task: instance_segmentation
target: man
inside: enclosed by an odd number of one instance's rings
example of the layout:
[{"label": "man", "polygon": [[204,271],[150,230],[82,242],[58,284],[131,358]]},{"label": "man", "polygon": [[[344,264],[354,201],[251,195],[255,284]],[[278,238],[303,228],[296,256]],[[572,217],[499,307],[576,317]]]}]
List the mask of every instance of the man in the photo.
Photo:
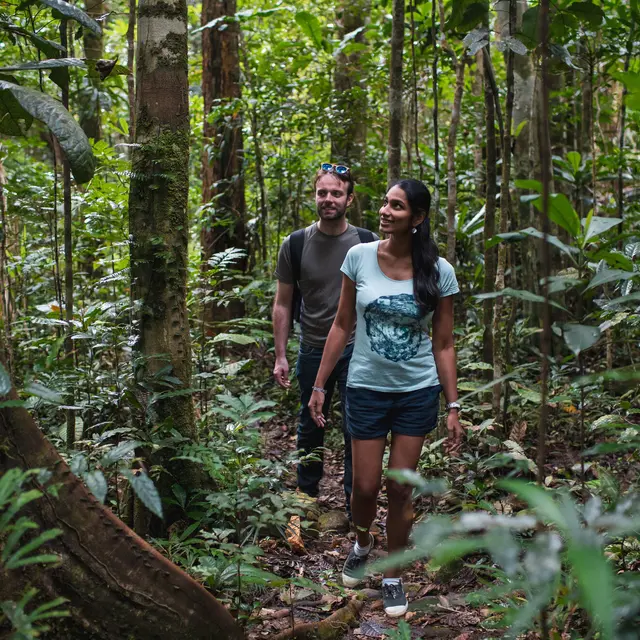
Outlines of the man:
[{"label": "man", "polygon": [[[315,199],[319,221],[304,229],[295,232],[285,239],[280,249],[276,271],[277,288],[273,312],[273,325],[276,359],[273,374],[276,381],[282,388],[289,388],[290,384],[286,347],[298,292],[302,301],[300,313],[301,337],[296,370],[301,396],[301,408],[297,433],[297,446],[307,455],[324,445],[324,429],[317,426],[310,416],[308,405],[316,375],[321,361],[324,345],[336,314],[340,296],[342,277],[340,269],[348,250],[356,244],[377,239],[373,232],[351,226],[345,218],[347,208],[353,201],[354,184],[349,168],[324,162],[314,179]],[[353,348],[353,335],[327,382],[323,412],[327,416],[336,382],[340,392],[343,418],[348,367]],[[313,497],[317,497],[323,472],[322,451],[319,451],[320,460],[299,463],[297,471],[298,489]],[[344,462],[344,485],[347,514],[351,520],[350,503],[352,479],[351,440],[342,418],[342,429],[345,443]]]}]

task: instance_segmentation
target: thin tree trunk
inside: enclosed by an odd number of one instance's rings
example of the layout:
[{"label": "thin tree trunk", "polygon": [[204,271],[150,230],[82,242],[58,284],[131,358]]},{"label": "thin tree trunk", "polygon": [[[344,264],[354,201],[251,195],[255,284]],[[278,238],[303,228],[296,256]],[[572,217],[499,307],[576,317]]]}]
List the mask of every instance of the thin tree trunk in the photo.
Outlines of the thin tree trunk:
[{"label": "thin tree trunk", "polygon": [[484,103],[481,99],[483,95],[484,76],[483,67],[483,53],[481,49],[475,56],[475,68],[472,75],[472,93],[477,105],[474,115],[475,125],[474,142],[473,146],[474,172],[477,197],[482,198],[486,193],[486,177],[484,169],[483,157],[483,153],[485,146],[482,134],[483,127],[485,123]]},{"label": "thin tree trunk", "polygon": [[[67,325],[64,346],[68,366],[73,367],[73,342],[72,337],[74,330],[73,323],[74,296],[73,283],[73,252],[71,196],[71,177],[70,166],[65,153],[61,151],[61,157],[63,181],[64,248],[65,258],[65,318]],[[66,410],[66,441],[67,447],[71,447],[75,440],[75,413],[71,410]],[[69,110],[69,71],[65,69],[61,92],[62,105]],[[65,51],[68,49],[68,27],[67,20],[61,20],[60,27],[60,42]],[[70,388],[67,401],[69,405],[74,405],[73,388]]]},{"label": "thin tree trunk", "polygon": [[[99,95],[100,85],[100,80],[93,75],[87,77],[91,90],[88,101],[84,104],[81,112],[80,123],[87,137],[97,141],[101,139],[101,112]],[[103,40],[102,31],[99,35],[88,29],[83,29],[83,40],[85,59],[96,61],[103,58]],[[85,11],[93,20],[98,20],[106,13],[104,5],[102,0],[85,0]]]},{"label": "thin tree trunk", "polygon": [[129,0],[129,15],[127,33],[127,67],[129,71],[127,78],[127,86],[129,105],[129,144],[135,142],[135,77],[134,73],[135,53],[136,10],[136,0]]},{"label": "thin tree trunk", "polygon": [[[331,120],[331,154],[332,162],[348,164],[355,175],[361,176],[363,164],[365,160],[367,125],[367,95],[364,83],[364,75],[361,63],[362,51],[356,51],[347,55],[341,52],[337,55],[334,77],[334,90],[332,100],[332,109],[334,116]],[[370,12],[370,0],[346,0],[338,4],[336,14],[338,29],[338,36],[341,40],[347,35],[365,26]],[[350,41],[361,45],[366,43],[363,29]],[[356,207],[349,213],[353,223],[359,225]]]},{"label": "thin tree trunk", "polygon": [[[485,62],[484,70],[485,80],[484,86],[486,125],[486,192],[484,234],[485,243],[495,236],[495,218],[497,178],[497,157],[495,123],[495,99],[491,82],[486,79],[489,72],[486,61],[490,54],[489,45],[482,49]],[[484,327],[483,340],[483,357],[485,362],[491,364],[493,359],[493,299],[484,299],[483,304],[483,323]],[[496,259],[496,249],[492,248],[485,248],[484,257],[485,270],[484,277],[483,292],[492,292],[495,281]]]},{"label": "thin tree trunk", "polygon": [[[136,380],[144,380],[153,389],[156,384],[155,376],[169,367],[172,378],[180,380],[179,389],[188,390],[191,386],[191,343],[186,302],[188,257],[189,120],[187,38],[187,7],[183,0],[140,0],[138,14],[138,28],[136,94],[136,142],[132,156],[132,174],[129,199],[130,256],[133,300],[137,302],[139,339],[136,345],[140,356]],[[155,423],[169,425],[183,436],[195,440],[197,436],[192,397],[188,393],[164,398],[154,405]],[[195,488],[199,482],[198,467],[180,461],[168,463],[168,467],[184,486]],[[161,380],[157,390],[167,391]]]},{"label": "thin tree trunk", "polygon": [[549,215],[549,199],[551,187],[551,158],[549,98],[549,0],[541,0],[539,13],[538,32],[541,45],[541,85],[539,93],[540,106],[539,131],[541,177],[542,181],[542,229],[544,236],[540,242],[543,275],[542,292],[544,299],[542,310],[543,329],[541,340],[541,372],[540,385],[541,403],[538,430],[537,464],[538,470],[538,483],[544,485],[546,454],[546,447],[549,413],[548,401],[549,359],[551,352],[552,326],[551,308],[549,301],[549,278],[551,274],[550,267],[551,263],[549,245],[547,239],[551,229]]},{"label": "thin tree trunk", "polygon": [[456,234],[455,213],[457,201],[457,182],[455,166],[455,152],[458,126],[460,121],[461,107],[464,88],[464,82],[466,61],[464,57],[455,62],[456,74],[456,84],[448,136],[447,159],[447,186],[448,190],[447,211],[447,260],[454,265],[456,261]]},{"label": "thin tree trunk", "polygon": [[389,95],[389,125],[387,181],[389,185],[400,178],[401,164],[402,104],[402,97],[403,88],[402,77],[404,37],[405,4],[403,0],[393,0],[393,14],[391,44],[390,80]]},{"label": "thin tree trunk", "polygon": [[[514,52],[508,47],[506,53],[506,73],[507,89],[505,109],[505,124],[502,142],[502,164],[499,229],[501,234],[508,232],[511,215],[510,185],[511,175],[511,139],[512,118],[514,102]],[[504,367],[505,355],[503,347],[503,341],[506,345],[506,337],[503,339],[503,333],[501,324],[504,304],[504,297],[497,297],[495,301],[493,320],[493,352],[494,380],[499,380],[504,374]],[[507,252],[507,247],[506,243],[499,243],[498,249],[495,284],[495,291],[502,291],[505,287],[505,271]],[[515,34],[516,24],[516,0],[509,0],[508,36]],[[498,382],[493,386],[493,407],[494,415],[500,415],[500,407],[502,392],[502,383]],[[504,41],[504,32],[501,30],[501,37]]]},{"label": "thin tree trunk", "polygon": [[0,232],[1,236],[0,251],[0,291],[1,301],[0,308],[2,328],[2,334],[0,334],[0,356],[7,364],[8,371],[11,375],[13,369],[13,356],[11,323],[12,325],[11,300],[11,283],[7,267],[7,243],[9,231],[7,215],[7,202],[4,188],[6,184],[6,175],[3,164],[0,159]]},{"label": "thin tree trunk", "polygon": [[[440,224],[440,169],[439,146],[439,101],[438,78],[438,44],[436,24],[436,0],[432,0],[432,39],[434,51],[432,67],[433,99],[434,155],[434,182],[432,212],[432,220],[435,234]],[[444,27],[444,25],[440,25],[440,32]]]},{"label": "thin tree trunk", "polygon": [[[619,233],[622,233],[624,228],[624,183],[623,178],[625,162],[624,159],[624,149],[626,129],[626,97],[628,93],[626,84],[623,84],[623,88],[620,107],[619,126],[618,170],[617,191],[617,216],[621,221],[619,225]],[[629,35],[627,42],[624,67],[624,72],[628,73],[633,50],[633,39],[635,28],[635,19],[632,17]]]},{"label": "thin tree trunk", "polygon": [[[202,203],[211,205],[201,233],[203,269],[213,254],[235,247],[245,249],[245,195],[244,191],[242,117],[240,101],[241,94],[239,56],[239,24],[231,19],[222,25],[224,29],[215,27],[202,30],[202,53],[203,57],[202,90],[205,117],[203,130],[204,146],[202,161]],[[206,24],[215,19],[225,17],[234,18],[236,13],[236,0],[204,0],[202,8],[202,25]],[[234,300],[225,307],[219,307],[213,300],[205,305],[205,315],[207,323],[226,320],[244,315],[244,306],[241,300]],[[245,257],[236,267],[245,271],[247,262]],[[225,113],[211,113],[214,108],[220,110],[227,108]]]},{"label": "thin tree trunk", "polygon": [[415,154],[419,169],[419,175],[421,182],[424,178],[424,166],[419,147],[419,112],[418,101],[417,78],[416,60],[415,49],[415,21],[414,17],[415,7],[415,0],[412,0],[410,5],[411,19],[411,49],[412,71],[412,96],[413,100],[412,104],[413,116],[413,140],[415,147]]}]

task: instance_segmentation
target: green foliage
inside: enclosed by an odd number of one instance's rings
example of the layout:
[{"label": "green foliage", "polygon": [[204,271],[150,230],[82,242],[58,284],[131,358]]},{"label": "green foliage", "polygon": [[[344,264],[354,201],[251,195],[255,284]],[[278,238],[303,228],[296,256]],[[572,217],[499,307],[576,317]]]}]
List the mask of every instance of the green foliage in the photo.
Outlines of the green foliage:
[{"label": "green foliage", "polygon": [[[45,481],[47,476],[36,470],[25,472],[17,468],[12,468],[0,475],[0,570],[9,571],[32,564],[45,565],[59,562],[58,555],[43,552],[47,542],[59,536],[63,532],[58,529],[52,529],[36,534],[38,526],[28,517],[19,514],[26,505],[43,497],[42,492],[37,489],[30,489],[26,487],[35,476]],[[68,612],[60,607],[67,601],[62,597],[35,607],[30,606],[38,591],[32,588],[25,591],[17,602],[11,601],[0,602],[0,623],[7,619],[15,633],[10,636],[16,640],[26,640],[38,637],[51,628],[43,622],[52,618],[68,616]]]}]

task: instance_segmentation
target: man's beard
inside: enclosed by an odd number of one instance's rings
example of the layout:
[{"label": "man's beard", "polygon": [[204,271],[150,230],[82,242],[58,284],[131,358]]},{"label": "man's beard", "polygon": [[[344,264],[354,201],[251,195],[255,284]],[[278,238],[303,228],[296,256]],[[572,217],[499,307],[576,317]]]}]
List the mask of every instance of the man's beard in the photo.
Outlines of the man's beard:
[{"label": "man's beard", "polygon": [[317,207],[317,212],[319,217],[324,220],[336,220],[340,219],[344,217],[346,213],[346,207],[344,208],[335,207],[328,210],[323,207]]}]

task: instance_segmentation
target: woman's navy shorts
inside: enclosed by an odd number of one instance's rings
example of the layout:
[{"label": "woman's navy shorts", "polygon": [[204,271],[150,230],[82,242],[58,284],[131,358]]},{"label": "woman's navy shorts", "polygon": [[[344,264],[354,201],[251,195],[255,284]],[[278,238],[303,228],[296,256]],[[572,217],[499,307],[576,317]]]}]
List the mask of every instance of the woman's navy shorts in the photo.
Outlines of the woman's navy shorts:
[{"label": "woman's navy shorts", "polygon": [[347,387],[346,398],[346,416],[347,428],[352,438],[364,440],[386,437],[389,431],[396,434],[423,437],[436,427],[439,407],[439,395],[442,389],[441,384],[407,392],[381,392],[363,388]]}]

